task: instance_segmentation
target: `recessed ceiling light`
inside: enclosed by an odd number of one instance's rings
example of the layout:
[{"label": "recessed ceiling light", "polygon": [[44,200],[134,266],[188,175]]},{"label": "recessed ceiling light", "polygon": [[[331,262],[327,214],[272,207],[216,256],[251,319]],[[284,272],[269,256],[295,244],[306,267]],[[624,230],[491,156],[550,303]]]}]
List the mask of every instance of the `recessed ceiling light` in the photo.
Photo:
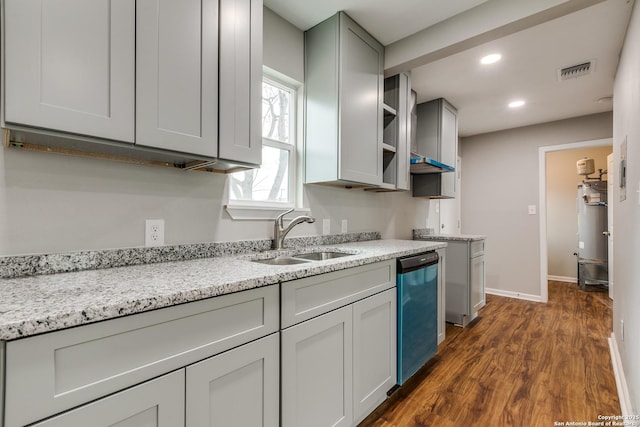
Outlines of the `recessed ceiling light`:
[{"label": "recessed ceiling light", "polygon": [[511,108],[516,108],[521,107],[525,105],[525,101],[523,100],[517,100],[509,103],[508,106]]},{"label": "recessed ceiling light", "polygon": [[486,65],[494,63],[500,60],[501,58],[501,54],[494,53],[483,57],[480,62]]}]

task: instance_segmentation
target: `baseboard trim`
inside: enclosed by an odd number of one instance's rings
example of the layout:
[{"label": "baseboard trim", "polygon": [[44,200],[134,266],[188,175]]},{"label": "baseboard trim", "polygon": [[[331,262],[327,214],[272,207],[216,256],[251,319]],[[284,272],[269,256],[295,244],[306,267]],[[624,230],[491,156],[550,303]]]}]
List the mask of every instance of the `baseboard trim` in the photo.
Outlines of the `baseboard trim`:
[{"label": "baseboard trim", "polygon": [[506,297],[524,300],[536,302],[542,302],[541,296],[515,292],[511,291],[507,291],[498,289],[486,288],[485,291],[488,294]]},{"label": "baseboard trim", "polygon": [[622,415],[627,416],[634,415],[636,414],[631,401],[626,380],[624,373],[622,362],[614,332],[613,332],[608,340],[609,344],[613,369],[617,389],[621,408]]},{"label": "baseboard trim", "polygon": [[577,283],[577,278],[575,277],[562,276],[548,275],[548,280],[549,280],[572,283]]}]

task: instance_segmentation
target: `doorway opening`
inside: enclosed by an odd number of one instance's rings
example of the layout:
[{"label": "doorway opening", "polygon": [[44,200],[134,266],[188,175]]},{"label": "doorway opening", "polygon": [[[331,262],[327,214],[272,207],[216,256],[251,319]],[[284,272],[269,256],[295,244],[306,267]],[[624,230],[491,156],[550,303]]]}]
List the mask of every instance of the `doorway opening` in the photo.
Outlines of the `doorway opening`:
[{"label": "doorway opening", "polygon": [[[539,148],[539,200],[540,212],[539,221],[540,265],[540,293],[542,302],[548,302],[548,280],[576,281],[577,277],[577,263],[574,254],[577,248],[576,232],[577,228],[577,215],[575,205],[577,197],[575,187],[572,195],[566,194],[568,190],[549,189],[549,179],[562,179],[573,174],[575,184],[583,179],[576,172],[575,162],[591,151],[600,147],[612,147],[612,138],[598,140],[586,141]],[[555,200],[550,200],[549,197],[569,197],[568,203],[573,205],[573,209],[569,211]],[[556,167],[561,164],[564,170],[558,170],[548,176],[548,167]],[[556,209],[561,209],[563,213],[549,212],[549,205]],[[566,162],[566,157],[573,158],[573,165]],[[599,168],[608,169],[606,163]],[[554,258],[550,266],[550,257]],[[550,239],[550,231],[554,232]],[[557,190],[560,194],[554,194]]]}]

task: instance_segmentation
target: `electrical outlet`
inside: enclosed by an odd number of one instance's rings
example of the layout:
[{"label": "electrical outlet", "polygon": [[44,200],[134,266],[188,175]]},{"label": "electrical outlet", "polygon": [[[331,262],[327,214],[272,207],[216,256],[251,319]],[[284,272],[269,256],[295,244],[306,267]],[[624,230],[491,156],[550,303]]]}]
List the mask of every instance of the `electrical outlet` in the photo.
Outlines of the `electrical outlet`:
[{"label": "electrical outlet", "polygon": [[347,219],[343,219],[341,222],[341,233],[347,233],[348,227],[348,221]]},{"label": "electrical outlet", "polygon": [[145,222],[145,247],[164,246],[164,219],[147,219]]},{"label": "electrical outlet", "polygon": [[531,215],[536,215],[536,205],[528,205],[528,214]]},{"label": "electrical outlet", "polygon": [[330,219],[323,219],[322,224],[322,233],[323,235],[327,235],[330,234]]}]

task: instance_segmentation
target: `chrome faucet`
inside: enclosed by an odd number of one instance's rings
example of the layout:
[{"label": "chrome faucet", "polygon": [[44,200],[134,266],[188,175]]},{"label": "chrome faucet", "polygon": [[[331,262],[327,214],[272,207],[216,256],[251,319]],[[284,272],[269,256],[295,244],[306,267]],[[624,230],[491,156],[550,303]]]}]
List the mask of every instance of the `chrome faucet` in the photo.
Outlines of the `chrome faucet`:
[{"label": "chrome faucet", "polygon": [[273,249],[282,249],[285,236],[291,231],[291,229],[302,222],[313,223],[315,222],[315,218],[306,215],[300,216],[293,218],[289,224],[286,228],[283,225],[284,216],[294,211],[294,209],[291,209],[277,216],[275,220],[274,229]]}]

